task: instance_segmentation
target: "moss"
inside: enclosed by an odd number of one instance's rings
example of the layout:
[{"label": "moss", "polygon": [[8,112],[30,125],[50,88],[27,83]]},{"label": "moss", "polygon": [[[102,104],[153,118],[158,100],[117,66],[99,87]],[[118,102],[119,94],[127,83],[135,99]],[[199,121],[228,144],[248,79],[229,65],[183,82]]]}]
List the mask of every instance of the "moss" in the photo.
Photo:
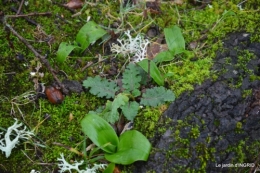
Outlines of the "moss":
[{"label": "moss", "polygon": [[164,151],[166,153],[165,156],[168,160],[165,162],[166,166],[168,164],[166,162],[171,162],[172,158],[173,160],[180,159],[178,160],[186,159],[188,160],[193,158],[194,160],[194,154],[196,155],[196,159],[200,159],[200,164],[196,170],[182,165],[174,165],[172,172],[206,172],[207,163],[210,161],[214,161],[214,155],[216,151],[214,147],[208,147],[208,143],[210,142],[210,138],[205,141],[201,142],[194,142],[200,135],[200,131],[204,129],[198,126],[198,125],[193,123],[193,121],[194,115],[201,122],[203,122],[201,118],[193,114],[189,115],[185,119],[181,120],[172,121],[169,126],[170,126],[170,130],[173,132],[171,137],[172,143],[171,142],[169,148]]},{"label": "moss", "polygon": [[[54,39],[52,43],[40,42],[36,37],[39,32],[36,26],[31,25],[21,18],[7,21],[42,54],[48,54],[48,59],[55,70],[63,70],[71,79],[83,81],[87,74],[93,75],[98,74],[98,70],[92,67],[83,72],[81,70],[89,60],[86,56],[92,58],[99,53],[103,53],[99,45],[93,45],[84,57],[69,58],[62,64],[57,63],[55,54],[61,41],[72,42],[79,28],[84,25],[88,16],[97,23],[117,31],[129,29],[145,33],[151,25],[159,27],[161,33],[165,27],[177,24],[181,27],[186,41],[187,49],[190,43],[195,41],[199,46],[195,49],[190,49],[190,54],[179,55],[169,64],[162,64],[161,71],[166,74],[172,72],[174,75],[166,79],[167,83],[177,96],[185,91],[193,89],[193,85],[202,83],[207,78],[217,78],[217,74],[211,74],[210,70],[216,50],[221,49],[221,41],[229,32],[238,31],[244,31],[252,33],[251,41],[259,41],[259,21],[260,14],[256,12],[257,2],[245,2],[245,10],[241,11],[236,6],[240,0],[229,2],[224,1],[212,2],[212,8],[207,7],[202,10],[191,10],[195,8],[188,3],[181,6],[170,5],[166,2],[160,3],[162,14],[153,14],[148,11],[147,19],[142,13],[144,9],[134,9],[123,16],[119,14],[120,8],[118,2],[106,2],[93,5],[88,4],[80,16],[72,18],[70,12],[62,7],[49,1],[29,0],[29,6],[23,6],[23,13],[52,11],[52,15],[48,17],[39,16],[31,18],[38,22],[47,35],[51,35]],[[13,110],[17,113],[11,116],[18,118],[37,133],[37,139],[25,145],[21,145],[13,151],[11,157],[7,159],[1,154],[0,159],[7,169],[16,172],[29,172],[33,169],[48,172],[54,168],[50,163],[55,163],[61,151],[71,160],[79,157],[65,147],[74,147],[81,152],[83,137],[79,124],[83,116],[90,110],[94,110],[100,105],[104,104],[104,101],[85,93],[84,94],[67,96],[62,105],[52,105],[46,100],[40,99],[38,104],[33,102],[26,105],[20,105],[19,108],[23,114],[22,118],[17,107]],[[33,83],[29,76],[30,71],[35,70],[37,60],[32,52],[13,35],[5,31],[2,26],[0,30],[0,49],[1,53],[0,60],[0,110],[0,121],[1,127],[6,128],[13,123],[10,113],[12,108],[11,99],[33,89]],[[188,158],[191,151],[186,148],[190,141],[196,139],[199,134],[199,130],[195,125],[191,125],[184,121],[178,121],[177,126],[173,128],[177,142],[172,145],[180,148],[175,152],[179,157]],[[135,120],[135,127],[150,138],[154,135],[156,127],[163,124],[159,120],[162,113],[168,105],[163,107],[153,108],[143,108]],[[203,171],[206,161],[215,150],[206,148],[202,144],[198,144],[195,149],[200,152],[201,170]],[[243,64],[253,57],[245,51],[238,60],[240,64],[237,68],[247,69]],[[43,66],[40,70],[45,76],[39,80],[44,83],[52,83],[53,77]],[[188,125],[191,129],[188,139],[180,137],[180,129]],[[14,3],[1,1],[2,10],[7,14],[14,14],[8,9]],[[237,14],[223,17],[225,10],[234,12]],[[19,53],[25,57],[26,61],[20,61],[15,57]],[[259,144],[255,143],[251,149],[259,153]],[[112,28],[112,24],[117,23],[122,24],[121,28]],[[162,133],[166,130],[167,126],[160,126],[158,131]],[[249,147],[241,143],[238,152],[243,153],[242,147]],[[259,80],[259,77],[252,74],[250,80]],[[199,40],[204,32],[207,37],[204,41]],[[41,148],[35,144],[39,142],[47,147]],[[48,163],[43,167],[37,163]],[[45,120],[47,113],[51,118]],[[188,173],[195,171],[187,168]],[[251,91],[245,91],[245,97]],[[65,3],[61,0],[58,0],[57,3]],[[31,162],[28,157],[35,161],[36,163]],[[242,159],[246,157],[241,154]],[[97,73],[92,72],[93,68]],[[59,143],[65,146],[56,145]],[[237,86],[242,85],[238,82]]]},{"label": "moss", "polygon": [[173,74],[172,76],[167,78],[167,82],[168,81],[171,88],[173,90],[177,97],[184,91],[191,90],[193,90],[193,85],[196,84],[201,84],[204,80],[210,76],[210,69],[212,64],[211,59],[207,58],[196,60],[198,61],[193,61],[190,59],[185,59],[185,56],[182,61],[181,59],[178,63],[174,63],[166,65],[163,69],[164,71],[168,72],[172,72]]},{"label": "moss", "polygon": [[[134,121],[135,127],[137,129],[141,132],[147,137],[149,138],[153,137],[156,129],[157,125],[159,119],[162,114],[163,111],[157,108],[145,108],[140,111],[139,112]],[[163,107],[162,105],[161,108]]]}]

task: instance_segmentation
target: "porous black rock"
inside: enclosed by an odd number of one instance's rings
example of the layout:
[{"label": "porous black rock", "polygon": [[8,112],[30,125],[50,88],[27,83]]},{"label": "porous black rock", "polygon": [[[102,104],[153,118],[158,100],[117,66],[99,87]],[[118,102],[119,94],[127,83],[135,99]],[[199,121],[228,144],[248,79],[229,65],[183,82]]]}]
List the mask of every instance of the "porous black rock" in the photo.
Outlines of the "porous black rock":
[{"label": "porous black rock", "polygon": [[[199,172],[202,166],[202,161],[206,163],[203,170],[210,173],[219,172],[232,172],[232,168],[224,167],[224,168],[216,166],[216,164],[229,164],[238,157],[236,152],[226,150],[231,146],[236,146],[242,141],[250,143],[260,139],[260,93],[258,98],[255,94],[260,87],[260,82],[257,80],[250,80],[250,75],[260,76],[260,43],[250,43],[250,34],[246,33],[233,33],[223,42],[224,50],[217,52],[214,64],[212,70],[217,72],[219,76],[217,80],[206,80],[203,84],[195,86],[193,92],[185,92],[174,101],[164,113],[162,117],[164,119],[169,118],[173,121],[167,124],[168,130],[163,134],[158,133],[155,141],[153,145],[155,152],[151,154],[147,162],[136,163],[134,172],[144,172],[153,171],[157,173],[168,172],[185,172],[188,170],[194,170]],[[247,50],[256,56],[245,63],[246,69],[238,67],[238,58],[241,54],[241,50]],[[180,137],[184,139],[189,139],[189,144],[178,143],[175,132],[177,128],[179,119],[187,123],[187,127],[178,128]],[[179,149],[187,147],[187,157],[180,157],[175,153]],[[199,136],[192,138],[192,127],[197,127],[200,131]],[[205,153],[209,148],[213,148],[214,152],[208,153],[208,158],[201,159],[200,157],[205,157]],[[243,95],[244,91],[252,89],[252,95]],[[208,159],[213,157],[214,160]],[[227,56],[229,62],[227,63]]]}]

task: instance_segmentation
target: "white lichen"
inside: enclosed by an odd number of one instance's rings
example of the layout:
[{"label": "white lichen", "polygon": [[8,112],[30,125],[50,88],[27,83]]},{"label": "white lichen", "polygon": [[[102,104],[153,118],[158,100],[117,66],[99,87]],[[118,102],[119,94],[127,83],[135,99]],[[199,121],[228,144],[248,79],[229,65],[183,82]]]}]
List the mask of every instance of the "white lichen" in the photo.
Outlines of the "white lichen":
[{"label": "white lichen", "polygon": [[[19,144],[19,141],[20,139],[27,140],[33,136],[34,136],[34,133],[26,130],[28,128],[24,127],[21,131],[21,129],[17,129],[24,125],[22,123],[18,124],[18,120],[16,119],[15,118],[15,122],[12,126],[8,127],[8,128],[6,132],[3,139],[0,139],[0,150],[5,153],[6,158],[8,158],[10,156],[12,149],[16,147],[17,144]],[[0,134],[0,138],[3,133],[2,131]],[[11,137],[12,135],[12,139]]]},{"label": "white lichen", "polygon": [[67,171],[71,173],[73,169],[74,170],[75,170],[79,173],[96,173],[98,170],[105,169],[105,166],[106,168],[107,164],[94,164],[94,166],[92,168],[86,167],[86,169],[82,170],[80,170],[79,166],[83,165],[84,163],[84,162],[82,159],[80,162],[76,161],[72,164],[69,163],[65,160],[64,155],[63,153],[59,155],[61,155],[61,158],[58,158],[58,161],[62,162],[58,164],[59,170],[60,168],[59,172],[62,173]]},{"label": "white lichen", "polygon": [[144,39],[141,34],[139,34],[134,38],[133,39],[131,35],[129,30],[125,32],[125,36],[126,34],[127,38],[118,39],[116,40],[120,43],[118,44],[113,43],[111,47],[111,51],[114,53],[118,54],[122,54],[124,56],[128,56],[129,61],[137,62],[141,61],[146,58],[147,48],[147,47],[150,43],[151,42],[147,39]]}]

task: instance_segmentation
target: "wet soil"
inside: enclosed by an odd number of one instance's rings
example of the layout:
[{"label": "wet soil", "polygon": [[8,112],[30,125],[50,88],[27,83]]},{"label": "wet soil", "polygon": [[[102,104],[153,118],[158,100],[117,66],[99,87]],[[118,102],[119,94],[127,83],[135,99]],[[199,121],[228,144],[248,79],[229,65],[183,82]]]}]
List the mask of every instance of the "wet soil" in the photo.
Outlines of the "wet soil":
[{"label": "wet soil", "polygon": [[[166,133],[160,134],[159,129],[165,125],[158,127],[158,133],[152,141],[155,149],[154,153],[150,155],[148,162],[136,163],[135,172],[143,172],[154,171],[158,173],[167,172],[187,172],[187,170],[199,171],[212,173],[217,172],[229,172],[246,169],[251,170],[255,168],[250,168],[218,167],[218,164],[233,164],[237,163],[244,157],[242,162],[254,163],[259,153],[249,154],[245,149],[240,149],[241,143],[245,142],[243,146],[248,146],[260,139],[260,81],[256,79],[260,74],[259,68],[260,66],[260,43],[250,43],[250,34],[246,33],[234,33],[229,35],[223,43],[224,50],[218,51],[212,70],[220,76],[215,80],[209,79],[202,84],[195,87],[194,91],[183,93],[178,99],[173,102],[163,115],[162,119],[170,118],[172,120],[167,126]],[[180,139],[189,139],[188,143],[179,144],[179,140],[176,136],[177,128],[179,132]],[[196,126],[199,130],[199,135],[192,138],[192,128]],[[246,56],[241,52],[248,52],[254,54],[254,58],[246,59]],[[180,127],[180,122],[186,122],[188,125]],[[249,94],[244,94],[251,89],[253,91]],[[179,152],[186,151],[186,154]],[[235,152],[236,149],[241,152]],[[215,150],[208,150],[211,148]]]}]

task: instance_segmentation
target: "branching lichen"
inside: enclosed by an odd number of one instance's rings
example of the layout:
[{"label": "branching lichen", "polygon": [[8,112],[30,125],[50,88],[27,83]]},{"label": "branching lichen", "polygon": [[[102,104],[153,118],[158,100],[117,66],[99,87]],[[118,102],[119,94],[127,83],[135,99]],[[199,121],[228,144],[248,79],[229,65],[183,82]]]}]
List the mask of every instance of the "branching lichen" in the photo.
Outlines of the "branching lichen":
[{"label": "branching lichen", "polygon": [[91,168],[87,167],[86,168],[85,170],[80,170],[79,166],[83,165],[84,163],[84,161],[82,160],[79,162],[76,161],[72,164],[68,163],[65,159],[63,153],[59,155],[62,157],[57,160],[61,162],[58,166],[60,170],[58,171],[61,173],[68,171],[71,173],[73,169],[74,170],[75,170],[79,173],[97,173],[95,172],[101,169],[103,169],[108,165],[104,164],[93,164],[95,165]]},{"label": "branching lichen", "polygon": [[[0,140],[0,151],[1,149],[3,153],[4,151],[7,159],[10,156],[12,149],[16,147],[17,144],[19,144],[19,139],[23,139],[27,140],[32,136],[34,136],[34,133],[29,131],[26,131],[26,127],[22,130],[17,129],[22,126],[24,125],[22,123],[18,124],[18,120],[16,119],[15,118],[15,122],[12,126],[8,127],[7,131],[3,139]],[[16,134],[16,135],[14,139],[13,140],[9,137],[12,135],[14,135],[13,130]],[[3,133],[0,133],[0,137],[1,135]]]},{"label": "branching lichen", "polygon": [[[147,39],[145,39],[139,34],[134,38],[130,35],[130,31],[129,30],[125,32],[125,34],[128,38],[117,39],[117,42],[118,40],[119,44],[112,44],[111,49],[112,52],[117,54],[121,54],[124,56],[128,56],[129,61],[138,62],[143,60],[146,56],[147,47],[150,43],[151,42]],[[134,56],[131,58],[132,54]]]}]

